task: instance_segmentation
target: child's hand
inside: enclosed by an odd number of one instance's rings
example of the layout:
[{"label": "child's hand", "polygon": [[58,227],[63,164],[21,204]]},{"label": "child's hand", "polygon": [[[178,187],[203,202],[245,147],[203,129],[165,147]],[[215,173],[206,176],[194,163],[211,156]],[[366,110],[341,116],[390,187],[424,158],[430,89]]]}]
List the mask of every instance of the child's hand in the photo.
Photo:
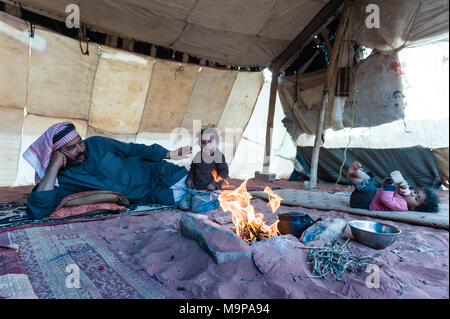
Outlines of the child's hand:
[{"label": "child's hand", "polygon": [[192,189],[194,186],[194,184],[192,180],[186,180],[186,185],[187,187]]},{"label": "child's hand", "polygon": [[216,186],[214,184],[210,183],[209,185],[208,183],[207,190],[212,191],[216,190]]},{"label": "child's hand", "polygon": [[405,196],[409,196],[410,193],[409,186],[406,182],[402,182],[402,183],[397,184],[397,188],[400,195]]}]

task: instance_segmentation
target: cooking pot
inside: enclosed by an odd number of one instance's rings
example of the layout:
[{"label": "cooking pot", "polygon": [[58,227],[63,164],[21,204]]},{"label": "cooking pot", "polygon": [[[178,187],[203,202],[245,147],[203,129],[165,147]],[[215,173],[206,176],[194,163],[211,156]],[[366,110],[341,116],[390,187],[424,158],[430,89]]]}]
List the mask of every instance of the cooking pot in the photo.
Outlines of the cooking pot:
[{"label": "cooking pot", "polygon": [[287,234],[291,234],[296,237],[300,237],[303,232],[308,228],[318,221],[323,220],[320,218],[314,221],[307,213],[299,211],[291,211],[293,212],[280,213],[278,216],[279,223],[278,224],[278,228],[279,232],[283,235]]}]

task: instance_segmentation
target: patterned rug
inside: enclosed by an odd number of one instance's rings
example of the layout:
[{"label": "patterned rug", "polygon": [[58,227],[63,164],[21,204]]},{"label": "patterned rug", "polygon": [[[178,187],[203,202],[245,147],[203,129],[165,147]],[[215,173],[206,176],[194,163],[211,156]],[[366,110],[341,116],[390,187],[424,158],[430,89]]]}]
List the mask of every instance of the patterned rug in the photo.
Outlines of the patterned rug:
[{"label": "patterned rug", "polygon": [[[21,265],[11,252],[7,263],[10,269],[15,268],[14,272],[26,277],[20,283],[11,281],[11,271],[5,271],[0,277],[0,297],[13,298],[17,295],[24,295],[29,298],[50,299],[176,299],[183,298],[176,293],[170,292],[164,285],[130,262],[125,255],[94,236],[80,235],[70,231],[70,225],[60,225],[56,226],[31,227],[0,234],[4,241],[8,236],[10,246],[17,247]],[[25,291],[19,293],[20,288]]]},{"label": "patterned rug", "polygon": [[[29,219],[26,214],[26,205],[21,203],[13,202],[11,203],[0,203],[0,233],[2,232],[29,227],[37,226],[67,224],[65,223],[80,222],[85,222],[89,221],[115,218],[119,215],[115,212],[95,214],[87,216],[66,218],[54,220],[37,220]],[[146,212],[167,210],[175,208],[175,206],[167,206],[159,204],[148,204],[139,206],[133,205],[128,206],[126,211],[130,213]]]},{"label": "patterned rug", "polygon": [[[440,212],[434,213],[411,211],[398,212],[390,211],[374,211],[349,207],[350,192],[326,192],[292,189],[281,189],[273,191],[283,198],[280,204],[290,206],[301,206],[306,208],[310,208],[324,210],[333,210],[347,212],[353,214],[366,216],[388,220],[403,222],[418,225],[445,229],[449,229],[449,207],[448,203],[440,203]],[[267,194],[260,192],[251,192],[252,196],[267,200]]]}]

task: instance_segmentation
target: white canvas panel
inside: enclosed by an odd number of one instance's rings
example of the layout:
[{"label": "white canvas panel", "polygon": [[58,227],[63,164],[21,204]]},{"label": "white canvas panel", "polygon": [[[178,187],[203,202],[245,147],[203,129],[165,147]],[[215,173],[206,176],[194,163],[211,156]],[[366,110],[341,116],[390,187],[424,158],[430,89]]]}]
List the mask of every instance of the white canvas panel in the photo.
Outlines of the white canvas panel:
[{"label": "white canvas panel", "polygon": [[101,136],[111,138],[126,143],[135,142],[136,138],[136,134],[122,134],[114,133],[97,129],[94,128],[90,126],[89,125],[87,129],[87,133],[86,137],[97,136]]},{"label": "white canvas panel", "polygon": [[29,35],[27,26],[23,21],[2,12],[0,12],[0,42],[1,46],[0,53],[0,106],[22,109],[26,106],[27,87],[28,67],[29,43]]},{"label": "white canvas panel", "polygon": [[91,100],[91,107],[89,117],[89,125],[98,129],[115,133],[137,133],[140,123],[150,82],[153,66],[155,59],[148,57],[135,54],[120,50],[108,48],[102,48],[102,52],[98,65]]},{"label": "white canvas panel", "polygon": [[180,126],[192,93],[199,66],[197,65],[175,62],[164,60],[157,60],[153,68],[152,78],[140,127],[140,131],[163,132],[169,132]]},{"label": "white canvas panel", "polygon": [[191,131],[194,129],[194,120],[199,121],[200,119],[202,127],[213,126],[217,126],[229,97],[230,92],[234,84],[237,72],[235,71],[228,71],[205,67],[201,67],[198,71],[197,79],[181,126]]},{"label": "white canvas panel", "polygon": [[23,110],[11,108],[0,107],[0,139],[1,143],[0,154],[0,186],[9,186],[13,185],[16,179],[21,143],[21,135],[23,124],[24,113]]},{"label": "white canvas panel", "polygon": [[[63,117],[83,119],[88,119],[92,87],[98,61],[97,44],[89,43],[89,55],[82,55],[79,45],[79,41],[36,27],[34,37],[31,41],[32,45],[31,53],[27,112],[33,114],[52,117]],[[39,45],[33,45],[36,42],[42,43]]]},{"label": "white canvas panel", "polygon": [[220,131],[225,132],[225,128],[238,129],[244,130],[247,123],[250,118],[264,80],[263,76],[261,72],[239,72],[237,75],[232,89],[228,98],[228,100],[217,127]]},{"label": "white canvas panel", "polygon": [[[253,178],[256,171],[261,171],[263,167],[263,162],[265,150],[266,127],[270,94],[270,82],[264,82],[264,83],[250,119],[240,140],[229,167],[231,177],[240,179]],[[296,146],[290,136],[282,122],[285,115],[279,98],[277,98],[275,103],[274,124],[272,133],[271,156],[269,171],[276,174],[276,178],[288,178],[293,170],[293,165],[296,154]],[[226,161],[231,161],[228,157]]]},{"label": "white canvas panel", "polygon": [[17,176],[16,185],[34,185],[34,169],[23,159],[22,155],[25,150],[38,138],[51,126],[59,122],[70,121],[75,125],[77,131],[83,139],[86,137],[87,129],[87,121],[70,119],[45,117],[28,114],[24,120],[23,129],[18,172]]}]

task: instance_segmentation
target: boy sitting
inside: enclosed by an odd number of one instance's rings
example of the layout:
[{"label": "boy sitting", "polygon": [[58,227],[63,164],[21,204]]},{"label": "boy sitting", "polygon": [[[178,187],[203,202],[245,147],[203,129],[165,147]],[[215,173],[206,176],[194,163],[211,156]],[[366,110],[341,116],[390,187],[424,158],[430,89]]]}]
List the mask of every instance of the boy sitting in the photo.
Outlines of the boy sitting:
[{"label": "boy sitting", "polygon": [[383,181],[383,190],[377,190],[373,178],[373,173],[369,172],[367,174],[361,169],[361,164],[357,162],[353,162],[349,167],[347,177],[353,184],[355,188],[350,197],[350,206],[356,208],[369,209],[375,211],[406,211],[410,210],[428,212],[435,212],[439,211],[439,200],[436,194],[429,189],[411,189],[410,193],[406,192],[408,185],[394,185],[391,179],[387,179]]},{"label": "boy sitting", "polygon": [[[212,128],[201,129],[200,135],[201,141],[201,151],[197,153],[193,160],[185,183],[188,188],[198,190],[212,191],[221,189],[224,179],[228,178],[229,172],[225,157],[218,149],[219,139],[219,135],[216,129]],[[194,212],[192,201],[192,192],[188,191],[179,204],[179,208],[183,210],[192,210]],[[213,172],[217,175],[215,179]],[[215,207],[214,205],[210,205],[211,207]]]},{"label": "boy sitting", "polygon": [[[201,130],[200,134],[201,140],[201,151],[196,154],[191,165],[186,181],[186,185],[190,188],[198,190],[207,190],[209,191],[220,190],[224,179],[228,178],[228,166],[224,156],[218,149],[219,139],[219,135],[216,129],[212,128],[206,128]],[[215,181],[213,174],[214,170],[220,178],[220,181]]]}]

